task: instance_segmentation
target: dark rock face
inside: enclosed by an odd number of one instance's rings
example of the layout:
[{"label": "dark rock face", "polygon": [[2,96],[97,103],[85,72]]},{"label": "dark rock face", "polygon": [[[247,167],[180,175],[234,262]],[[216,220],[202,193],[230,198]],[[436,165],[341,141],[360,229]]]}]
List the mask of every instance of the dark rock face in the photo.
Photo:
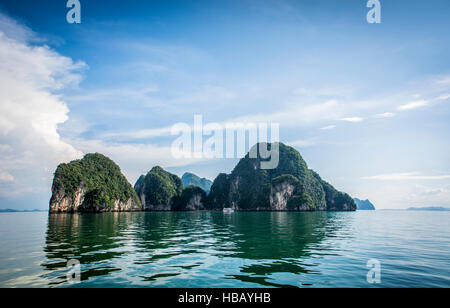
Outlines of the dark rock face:
[{"label": "dark rock face", "polygon": [[181,195],[183,188],[183,183],[179,177],[164,170],[158,166],[151,169],[146,175],[142,175],[137,181],[134,188],[143,206],[146,211],[171,211],[177,197]]},{"label": "dark rock face", "polygon": [[357,206],[357,210],[375,210],[375,208],[373,204],[368,200],[361,200],[357,198],[354,198],[354,200]]},{"label": "dark rock face", "polygon": [[205,178],[201,178],[196,175],[192,173],[187,172],[183,174],[182,179],[182,180],[184,187],[193,186],[197,186],[204,190],[208,195],[209,193],[213,182]]},{"label": "dark rock face", "polygon": [[185,188],[182,193],[180,197],[176,199],[175,204],[172,210],[179,211],[192,211],[205,210],[206,193],[202,188],[195,186],[190,186]]},{"label": "dark rock face", "polygon": [[221,209],[228,206],[230,197],[229,186],[230,180],[230,176],[224,173],[220,173],[215,179],[211,188],[210,194],[208,195],[206,207],[210,209]]},{"label": "dark rock face", "polygon": [[[313,171],[308,169],[307,165],[298,152],[293,148],[280,143],[278,147],[279,163],[275,169],[262,169],[260,155],[255,158],[250,158],[248,154],[243,158],[239,162],[230,175],[221,174],[215,179],[211,188],[211,192],[207,198],[206,207],[210,209],[220,209],[228,207],[243,211],[247,210],[272,211],[314,211],[318,210],[341,211],[354,211],[357,207],[349,195],[338,191],[332,186],[321,179],[319,175]],[[265,148],[268,144],[262,144]],[[258,153],[260,144],[258,144]]]},{"label": "dark rock face", "polygon": [[270,200],[271,209],[278,211],[284,211],[288,210],[288,202],[292,200],[299,192],[300,182],[294,177],[290,175],[286,175],[277,178],[272,181],[270,189],[270,197],[269,202]]},{"label": "dark rock face", "polygon": [[50,201],[49,213],[99,212],[141,211],[142,207],[133,189],[121,172],[119,167],[110,159],[100,154],[88,154],[82,159],[59,165],[55,173],[52,188],[52,195]]},{"label": "dark rock face", "polygon": [[[297,178],[291,175],[282,175],[272,180],[270,187],[270,196],[269,200],[270,208],[267,210],[280,211],[312,211],[317,210],[316,206],[311,197],[308,193],[306,193],[303,185]],[[325,207],[319,207],[318,210],[325,210]]]}]

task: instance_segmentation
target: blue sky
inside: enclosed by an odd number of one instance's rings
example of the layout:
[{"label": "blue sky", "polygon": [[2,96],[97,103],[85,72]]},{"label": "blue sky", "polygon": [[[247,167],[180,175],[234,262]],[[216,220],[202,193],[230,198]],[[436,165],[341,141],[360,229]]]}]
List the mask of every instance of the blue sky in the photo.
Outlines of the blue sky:
[{"label": "blue sky", "polygon": [[382,24],[368,24],[365,17],[368,11],[365,0],[333,1],[128,1],[81,1],[82,24],[66,23],[66,1],[0,1],[0,90],[0,129],[0,208],[47,208],[53,171],[58,163],[68,161],[88,152],[102,152],[118,163],[131,183],[141,174],[158,164],[180,175],[187,170],[212,179],[220,172],[230,172],[237,159],[190,161],[175,160],[167,154],[174,137],[164,133],[166,128],[178,122],[192,123],[194,114],[202,114],[204,122],[225,122],[237,119],[280,122],[280,140],[296,147],[310,166],[336,187],[362,199],[369,198],[379,208],[405,208],[411,206],[450,206],[450,148],[449,144],[450,82],[449,1],[381,1]]}]

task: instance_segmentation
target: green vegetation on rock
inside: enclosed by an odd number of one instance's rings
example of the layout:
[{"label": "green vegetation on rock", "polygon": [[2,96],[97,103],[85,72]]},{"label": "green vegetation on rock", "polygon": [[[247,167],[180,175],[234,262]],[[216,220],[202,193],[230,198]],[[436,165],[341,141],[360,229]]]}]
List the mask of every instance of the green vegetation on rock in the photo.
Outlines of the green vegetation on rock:
[{"label": "green vegetation on rock", "polygon": [[182,191],[181,195],[175,201],[172,210],[179,211],[188,211],[201,210],[205,209],[204,205],[206,198],[206,193],[201,187],[191,185],[187,187]]},{"label": "green vegetation on rock", "polygon": [[228,205],[229,187],[229,180],[228,175],[224,173],[220,173],[216,178],[213,183],[210,193],[207,198],[206,204],[206,208],[211,209],[217,209],[225,207]]},{"label": "green vegetation on rock", "polygon": [[293,196],[287,203],[287,208],[290,210],[294,210],[299,211],[304,209],[305,210],[315,210],[315,206],[313,201],[311,197],[306,193],[301,193],[303,194]]},{"label": "green vegetation on rock", "polygon": [[110,210],[114,206],[114,202],[118,200],[126,204],[130,199],[139,205],[139,201],[134,190],[125,177],[121,172],[120,168],[112,160],[101,154],[97,153],[86,155],[80,160],[76,160],[69,163],[60,164],[56,170],[54,175],[53,186],[53,194],[51,202],[57,202],[56,198],[57,194],[61,198],[69,198],[73,200],[77,191],[84,190],[85,193],[83,207],[87,208],[105,207]]},{"label": "green vegetation on rock", "polygon": [[271,182],[272,186],[281,185],[279,184],[287,183],[293,185],[295,188],[296,194],[302,193],[304,190],[304,185],[301,183],[299,179],[294,176],[290,174],[285,174],[274,178]]},{"label": "green vegetation on rock", "polygon": [[[249,154],[240,160],[230,175],[220,174],[214,181],[207,199],[207,208],[212,209],[220,209],[224,207],[232,207],[239,210],[273,210],[270,195],[275,186],[285,183],[294,186],[294,191],[279,192],[284,199],[282,204],[286,203],[291,199],[295,199],[290,203],[291,207],[303,210],[354,210],[354,203],[348,195],[337,191],[332,186],[321,179],[314,171],[310,170],[298,151],[279,142],[278,147],[279,163],[276,168],[264,170],[260,167],[263,160],[258,154],[256,158],[250,158]],[[261,146],[272,149],[273,144],[262,143],[257,145],[258,153]]]},{"label": "green vegetation on rock", "polygon": [[[103,211],[155,210],[160,211],[178,210],[182,211],[207,209],[216,210],[228,207],[243,211],[259,210],[264,211],[311,211],[315,210],[346,211],[356,210],[356,204],[348,194],[338,191],[330,184],[325,181],[315,172],[310,170],[298,151],[281,143],[273,144],[262,143],[255,146],[257,150],[256,158],[250,158],[249,154],[241,159],[230,174],[219,174],[212,184],[210,194],[207,195],[202,187],[191,185],[184,189],[183,181],[176,175],[170,173],[158,166],[154,167],[145,175],[140,176],[133,189],[114,162],[101,154],[87,154],[83,159],[59,165],[55,173],[50,204],[50,212]],[[274,155],[278,154],[279,162],[275,169],[262,169],[260,164],[264,161],[259,154],[260,147],[266,147]],[[187,180],[202,183],[202,179],[187,173],[183,177]]]},{"label": "green vegetation on rock", "polygon": [[184,186],[180,178],[176,175],[170,173],[158,166],[151,169],[145,176],[143,175],[139,178],[134,187],[137,194],[140,197],[141,201],[147,210],[170,210],[175,198],[181,195]]}]

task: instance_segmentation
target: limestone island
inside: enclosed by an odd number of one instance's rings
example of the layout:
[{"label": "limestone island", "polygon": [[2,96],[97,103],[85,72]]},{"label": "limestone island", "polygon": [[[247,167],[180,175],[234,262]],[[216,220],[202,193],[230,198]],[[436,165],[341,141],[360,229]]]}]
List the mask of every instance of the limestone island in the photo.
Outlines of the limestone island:
[{"label": "limestone island", "polygon": [[357,210],[376,210],[374,205],[367,199],[365,200],[361,200],[357,198],[354,198],[354,200],[357,206]]},{"label": "limestone island", "polygon": [[[50,213],[114,212],[147,211],[177,211],[222,210],[227,207],[237,211],[355,211],[357,207],[354,201],[348,194],[338,191],[330,184],[326,182],[314,171],[310,170],[298,151],[279,142],[278,147],[279,163],[275,169],[262,169],[260,163],[264,161],[258,153],[254,159],[248,154],[241,159],[230,174],[219,174],[211,185],[207,181],[189,173],[181,179],[177,175],[169,173],[159,166],[153,167],[147,174],[140,176],[133,188],[114,162],[102,154],[88,154],[82,159],[59,165],[55,171],[50,202]],[[206,183],[210,191],[208,195],[202,187],[194,185],[184,186],[183,182],[188,183]],[[256,150],[261,146],[271,148],[273,144],[255,144]]]}]

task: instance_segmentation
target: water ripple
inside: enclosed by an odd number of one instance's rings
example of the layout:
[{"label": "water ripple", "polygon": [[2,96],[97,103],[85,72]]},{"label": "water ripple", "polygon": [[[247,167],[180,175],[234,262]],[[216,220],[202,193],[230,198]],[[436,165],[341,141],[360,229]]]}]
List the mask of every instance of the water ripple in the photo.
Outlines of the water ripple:
[{"label": "water ripple", "polygon": [[[450,287],[450,265],[448,257],[450,250],[449,213],[395,213],[378,211],[367,213],[235,213],[231,215],[215,212],[183,213],[114,213],[98,215],[45,215],[38,213],[33,216],[0,216],[1,245],[5,248],[0,254],[0,286],[69,286],[66,277],[68,260],[74,258],[81,262],[81,283],[74,286],[89,287],[105,286],[176,287],[370,287],[366,280],[367,269],[366,264],[369,259],[378,259],[382,265],[382,286],[389,287],[407,286],[414,287],[426,286]],[[34,235],[31,239],[15,230],[21,219],[26,219]]]}]

